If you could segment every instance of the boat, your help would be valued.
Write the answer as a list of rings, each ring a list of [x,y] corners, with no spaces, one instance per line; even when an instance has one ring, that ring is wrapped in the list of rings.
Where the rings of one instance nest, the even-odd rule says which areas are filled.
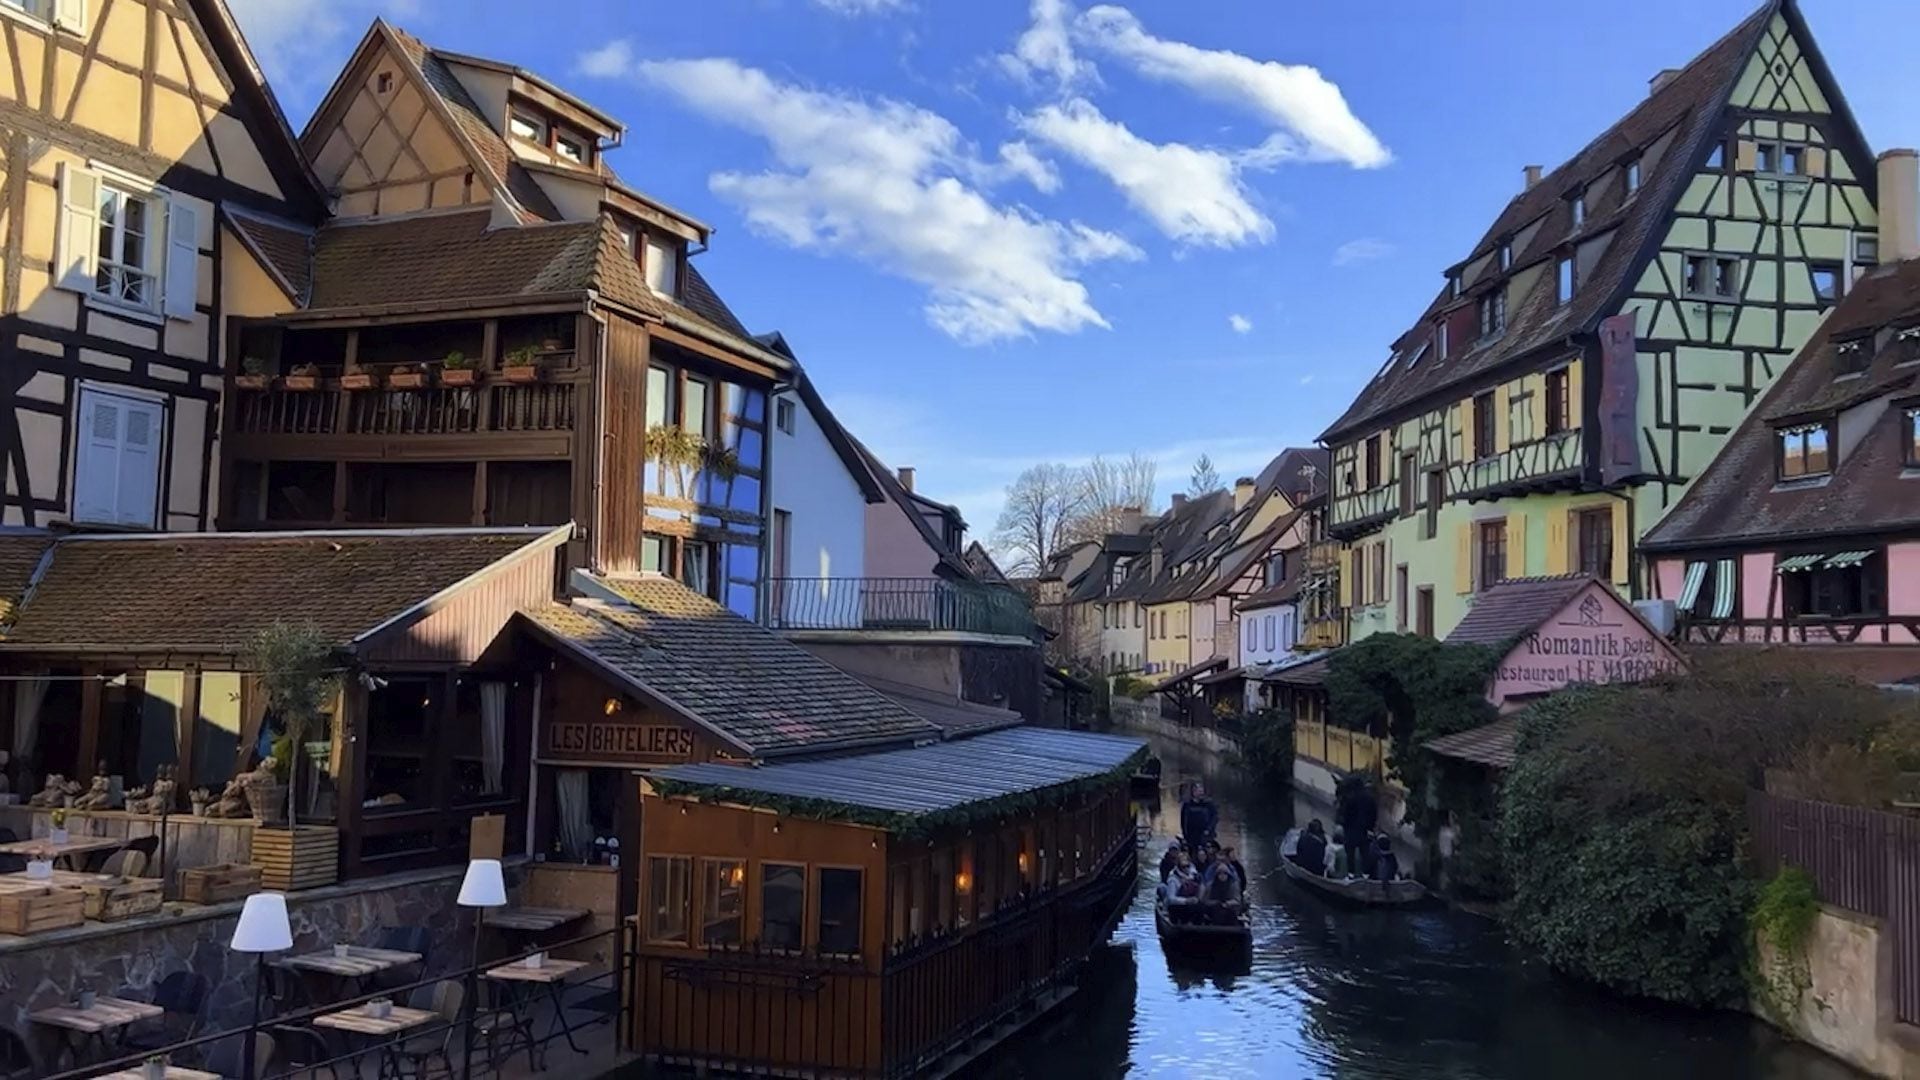
[[[1131,793],[1135,795],[1155,795],[1159,793],[1162,775],[1162,761],[1157,757],[1149,757],[1131,776],[1130,785]]]
[[[1420,902],[1427,898],[1427,890],[1420,882],[1410,879],[1382,882],[1359,878],[1336,880],[1300,867],[1291,857],[1297,842],[1297,829],[1289,832],[1280,844],[1280,865],[1286,876],[1306,887],[1338,900],[1365,906],[1403,906]]]
[[[1239,905],[1230,922],[1190,922],[1171,918],[1164,898],[1157,898],[1155,905],[1156,928],[1163,942],[1163,947],[1171,957],[1175,952],[1216,957],[1250,950],[1252,938],[1250,920],[1246,904]]]

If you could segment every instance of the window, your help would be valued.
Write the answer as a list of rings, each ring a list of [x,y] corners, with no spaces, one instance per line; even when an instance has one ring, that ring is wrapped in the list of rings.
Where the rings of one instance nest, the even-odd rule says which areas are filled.
[[[1870,234],[1861,234],[1854,237],[1853,273],[1855,280],[1869,269],[1877,265],[1879,261],[1879,250],[1877,236]]]
[[[691,591],[713,599],[719,599],[719,575],[717,571],[717,545],[709,541],[683,540],[680,545],[682,561],[678,579]]]
[[[1438,536],[1438,518],[1445,492],[1445,477],[1444,470],[1436,468],[1426,473],[1426,503],[1425,538],[1431,540]]]
[[[1828,428],[1823,424],[1809,424],[1785,428],[1778,430],[1779,450],[1779,477],[1784,481],[1825,475],[1831,471]]]
[[[515,136],[544,146],[548,140],[548,127],[545,120],[534,115],[520,112],[510,114],[509,125],[510,133]]]
[[[392,72],[382,71],[376,75],[375,83],[376,93],[382,95],[389,93],[392,88]]]
[[[1816,262],[1809,264],[1813,291],[1818,301],[1824,306],[1830,306],[1835,303],[1842,297],[1844,290],[1843,267],[1837,263]]]
[[[1409,605],[1408,596],[1408,568],[1404,563],[1396,566],[1395,577],[1395,593],[1394,598],[1396,614],[1396,630],[1403,633],[1407,630]]]
[[[1461,280],[1458,273],[1450,273],[1448,276],[1447,294],[1449,299],[1457,299],[1460,293]]]
[[[1504,272],[1511,268],[1512,260],[1512,247],[1510,242],[1502,242],[1499,247],[1498,258],[1498,266],[1500,271]]]
[[[1835,360],[1836,375],[1856,374],[1866,370],[1873,356],[1873,335],[1869,333],[1836,342],[1834,346]]]
[[[1904,416],[1904,424],[1907,436],[1906,442],[1905,465],[1910,468],[1920,468],[1920,407],[1906,409]]]
[[[1803,569],[1791,571],[1781,567],[1780,580],[1785,614],[1790,618],[1841,618],[1884,614],[1884,570],[1880,552],[1862,550],[1845,552],[1822,557]]]
[[[1728,158],[1726,140],[1722,139],[1712,146],[1705,164],[1705,168],[1719,170],[1724,169]]]
[[[680,422],[681,428],[688,433],[702,439],[708,435],[710,428],[711,385],[703,379],[688,377],[684,382],[682,390],[683,395]]]
[[[590,150],[586,143],[578,139],[565,135],[556,135],[554,146],[557,156],[576,164],[587,164],[590,157]]]
[[[1634,158],[1626,163],[1624,170],[1624,175],[1626,191],[1630,195],[1638,191],[1641,183],[1641,162],[1639,158]]]
[[[657,294],[670,297],[677,296],[678,253],[675,246],[650,236],[646,239],[644,264],[643,268],[646,284]]]
[[[1447,324],[1444,319],[1437,324],[1435,334],[1435,355],[1438,360],[1444,360],[1448,358],[1449,352],[1449,341]]]
[[[1611,580],[1613,575],[1613,511],[1609,506],[1575,512],[1576,566],[1580,572],[1590,574],[1605,580]]]
[[[1482,297],[1479,303],[1479,316],[1480,334],[1482,338],[1490,338],[1498,335],[1504,331],[1506,316],[1506,300],[1504,288],[1498,288]]]
[[[1739,267],[1740,261],[1737,257],[1696,254],[1685,257],[1683,291],[1689,296],[1711,299],[1729,299],[1738,297],[1740,282]]]
[[[1422,586],[1416,591],[1415,614],[1415,632],[1423,637],[1434,638],[1434,590],[1432,586]]]
[[[1473,400],[1473,449],[1475,459],[1491,457],[1495,452],[1496,441],[1495,436],[1494,394],[1490,391],[1477,395]]]
[[[0,7],[9,8],[58,27],[76,32],[83,32],[85,22],[85,0],[0,0]]]
[[[1584,226],[1586,222],[1586,204],[1583,192],[1573,194],[1569,199],[1572,225],[1575,230]]]
[[[1570,302],[1574,295],[1577,286],[1576,275],[1576,261],[1570,256],[1558,260],[1556,271],[1556,298],[1558,303],[1563,304]]]
[[[1387,585],[1386,570],[1386,543],[1377,541],[1372,548],[1372,587],[1371,598],[1374,603],[1382,603],[1386,598]]]
[[[1805,147],[1798,144],[1770,141],[1756,143],[1755,168],[1756,173],[1784,176],[1804,175]]]
[[[702,859],[701,945],[739,945],[742,940],[745,886],[745,863],[739,860],[725,859]]]
[[[78,413],[79,438],[74,469],[73,517],[76,522],[153,528],[156,524],[158,479],[164,413],[160,403],[82,387]]]
[[[649,366],[645,392],[646,423],[649,429],[670,424],[674,415],[673,391],[675,380],[673,371],[665,367]]]
[[[1506,580],[1507,558],[1507,541],[1505,520],[1481,523],[1478,528],[1479,550],[1479,571],[1477,579],[1478,588],[1485,590]]]
[[[641,550],[642,571],[651,573],[666,574],[671,563],[671,551],[669,538],[655,535],[647,535],[642,537]]]
[[[1364,447],[1364,464],[1365,490],[1371,490],[1381,485],[1381,446],[1382,436],[1377,434],[1366,440]]]
[[[1415,513],[1417,498],[1417,455],[1410,453],[1401,455],[1399,477],[1400,513],[1402,517],[1410,517]]]
[[[819,914],[817,948],[821,954],[858,955],[861,950],[861,916],[863,872],[858,869],[824,868],[818,872]]]
[[[1571,427],[1569,392],[1570,374],[1568,367],[1546,373],[1544,411],[1545,435],[1552,436],[1568,431]]]
[[[1133,611],[1133,628],[1138,629],[1142,627],[1142,609],[1136,607],[1132,609]]]
[[[157,307],[157,247],[155,231],[165,214],[164,204],[149,195],[137,193],[103,182],[99,186],[97,243],[93,292],[102,298],[144,308]]]
[[[647,860],[647,938],[652,943],[687,944],[690,896],[691,859],[679,856],[649,856]]]
[[[776,425],[779,430],[789,435],[795,434],[796,404],[791,398],[782,398],[776,401]]]

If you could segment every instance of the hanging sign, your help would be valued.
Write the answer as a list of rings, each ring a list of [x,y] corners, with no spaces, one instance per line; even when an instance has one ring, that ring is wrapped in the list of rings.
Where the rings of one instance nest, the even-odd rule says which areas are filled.
[[[646,722],[640,718],[617,714],[612,716],[591,716],[583,718],[555,718],[546,724],[542,744],[542,756],[569,761],[606,761],[610,763],[681,761],[688,759],[694,751],[693,733],[678,725]]]

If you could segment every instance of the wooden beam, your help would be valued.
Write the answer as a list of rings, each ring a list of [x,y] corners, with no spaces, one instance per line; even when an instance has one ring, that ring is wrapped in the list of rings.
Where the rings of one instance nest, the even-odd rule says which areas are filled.
[[[87,677],[81,684],[80,728],[77,755],[71,775],[83,780],[91,778],[94,774],[99,742],[103,686],[99,677],[102,673],[99,666],[95,665],[81,669]]]

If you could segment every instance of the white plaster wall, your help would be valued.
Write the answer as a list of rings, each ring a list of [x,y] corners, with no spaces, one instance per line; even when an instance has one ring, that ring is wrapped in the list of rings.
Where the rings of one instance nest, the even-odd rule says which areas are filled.
[[[1297,608],[1293,603],[1242,611],[1238,618],[1239,643],[1237,657],[1240,665],[1277,663],[1290,657],[1297,638]]]
[[[869,508],[862,491],[808,409],[796,395],[780,395],[794,398],[794,434],[774,428],[772,502],[775,509],[789,512],[787,577],[824,583],[806,589],[824,588],[825,578],[851,579],[866,576],[866,533]],[[848,625],[857,625],[857,610],[844,604],[825,609],[818,598],[807,595],[795,583],[774,601],[793,617],[845,608]]]

